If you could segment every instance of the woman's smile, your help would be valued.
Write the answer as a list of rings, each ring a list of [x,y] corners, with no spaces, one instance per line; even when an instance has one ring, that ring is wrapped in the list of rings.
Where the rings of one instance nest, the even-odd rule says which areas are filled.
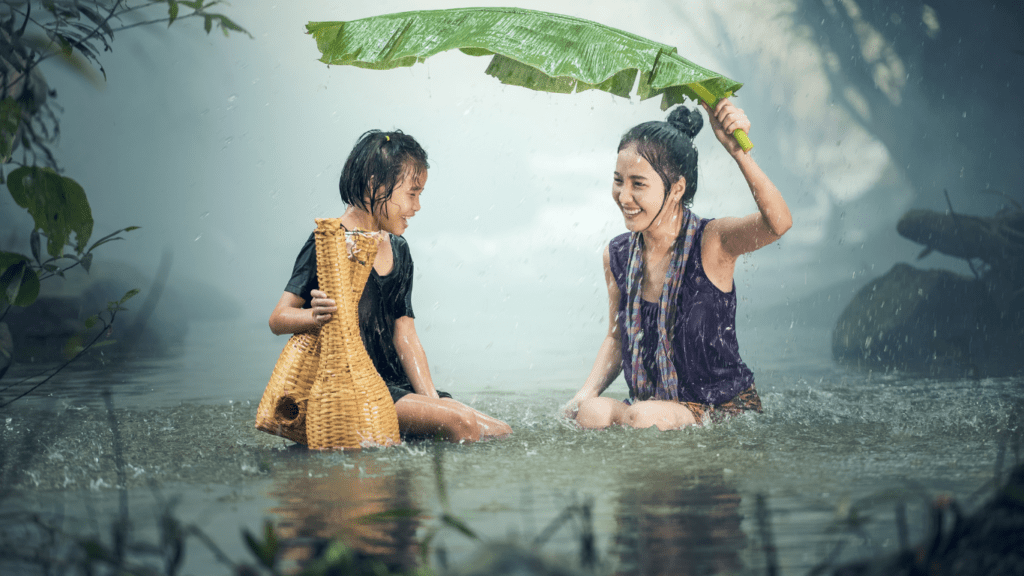
[[[661,210],[665,199],[664,187],[661,178],[653,168],[637,151],[635,146],[628,146],[619,152],[613,177],[612,194],[614,200],[623,214],[627,228],[632,231],[637,232],[648,229]]]

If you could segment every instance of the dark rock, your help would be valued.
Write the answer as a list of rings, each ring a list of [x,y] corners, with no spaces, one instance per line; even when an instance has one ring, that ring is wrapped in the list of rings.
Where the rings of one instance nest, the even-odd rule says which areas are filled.
[[[840,316],[833,334],[832,350],[834,359],[841,364],[881,371],[895,370],[950,377],[1007,375],[1024,372],[1024,324],[1019,320],[1020,312],[1007,311],[992,294],[986,282],[943,270],[921,270],[899,263],[883,276],[870,282],[859,291]]]

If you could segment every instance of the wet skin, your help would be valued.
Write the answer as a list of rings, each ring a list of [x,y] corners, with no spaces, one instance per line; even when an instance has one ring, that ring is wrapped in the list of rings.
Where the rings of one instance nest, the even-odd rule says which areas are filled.
[[[452,442],[472,442],[511,434],[511,428],[505,423],[452,399],[440,399],[432,382],[426,355],[416,331],[413,317],[403,316],[395,320],[394,342],[400,361],[416,393],[401,397],[395,405],[401,434],[438,435]],[[380,242],[373,266],[380,276],[386,276],[392,272],[394,260],[389,234],[401,235],[409,227],[409,221],[420,209],[420,197],[426,184],[428,174],[426,169],[416,172],[407,168],[405,176],[389,198],[372,212],[350,205],[340,219],[347,229],[386,232],[380,236]],[[296,333],[318,328],[330,320],[337,309],[335,302],[323,291],[312,290],[310,308],[304,310],[305,300],[298,295],[285,291],[271,315],[269,325],[274,334]]]
[[[724,217],[713,220],[705,226],[700,249],[705,272],[715,287],[725,292],[732,291],[735,263],[741,255],[754,251],[780,238],[792,225],[791,214],[779,191],[747,152],[742,150],[731,135],[736,128],[749,133],[751,121],[727,99],[723,99],[713,111],[705,105],[711,127],[720,143],[736,162],[749,187],[758,211],[743,217]],[[662,179],[648,162],[630,144],[618,153],[611,195],[623,216],[627,230],[643,234],[644,243],[641,297],[654,303],[660,298],[673,244],[678,235],[685,210],[681,203],[686,181],[681,177],[666,190]],[[610,270],[610,256],[607,246],[602,256],[609,299],[608,332],[600,347],[590,374],[580,391],[562,408],[563,414],[584,428],[603,428],[615,424],[640,428],[656,426],[661,430],[674,429],[696,423],[693,414],[681,403],[652,400],[637,402],[629,406],[618,400],[599,396],[622,371],[621,333],[615,319],[621,294]]]

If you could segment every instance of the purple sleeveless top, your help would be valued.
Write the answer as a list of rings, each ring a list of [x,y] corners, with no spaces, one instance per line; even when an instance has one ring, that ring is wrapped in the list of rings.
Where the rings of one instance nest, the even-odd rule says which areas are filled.
[[[679,382],[678,397],[680,401],[708,404],[722,404],[754,385],[753,374],[740,358],[735,326],[736,298],[735,282],[731,292],[722,292],[708,279],[702,264],[702,234],[709,219],[703,219],[694,238],[694,246],[684,271],[684,281],[679,298],[672,345],[673,359]],[[625,334],[625,318],[627,303],[627,275],[629,251],[629,232],[612,238],[609,246],[610,268],[621,294],[616,320],[621,333]],[[660,386],[656,360],[658,303],[641,299],[641,360],[649,377]],[[628,383],[632,379],[627,338],[622,337],[623,368]],[[632,398],[634,402],[648,398]]]

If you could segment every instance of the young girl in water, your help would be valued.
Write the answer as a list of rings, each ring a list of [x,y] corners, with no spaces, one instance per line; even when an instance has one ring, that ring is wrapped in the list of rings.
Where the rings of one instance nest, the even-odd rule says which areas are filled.
[[[703,126],[701,112],[680,106],[674,109],[666,122],[645,122],[626,132],[619,144],[612,194],[629,231],[612,239],[603,256],[609,299],[609,328],[588,379],[564,410],[583,428],[603,428],[616,424],[640,428],[676,429],[710,419],[714,421],[748,410],[762,411],[752,373],[739,357],[735,328],[736,294],[733,279],[736,259],[778,240],[792,226],[791,214],[780,193],[747,152],[743,151],[731,135],[736,128],[748,132],[751,125],[744,112],[723,98],[712,112],[705,104],[716,137],[735,160],[749,186],[758,211],[747,216],[703,220],[689,210],[697,188],[697,152],[692,140]],[[625,374],[630,396],[625,402],[600,396],[622,370]]]
[[[452,399],[449,393],[435,391],[426,356],[416,332],[411,301],[413,263],[407,241],[401,236],[409,225],[409,221],[420,209],[420,197],[427,180],[428,166],[426,153],[416,140],[400,131],[384,132],[373,130],[361,135],[346,162],[339,183],[341,198],[347,207],[340,220],[346,230],[380,231],[384,233],[369,278],[359,303],[359,325],[363,343],[377,371],[386,383],[394,401],[401,433],[428,436],[439,434],[453,442],[469,442],[512,433],[508,425]],[[323,326],[337,310],[335,302],[319,289],[314,237],[312,233],[298,254],[291,277],[268,322],[272,332],[278,335],[312,330]]]

